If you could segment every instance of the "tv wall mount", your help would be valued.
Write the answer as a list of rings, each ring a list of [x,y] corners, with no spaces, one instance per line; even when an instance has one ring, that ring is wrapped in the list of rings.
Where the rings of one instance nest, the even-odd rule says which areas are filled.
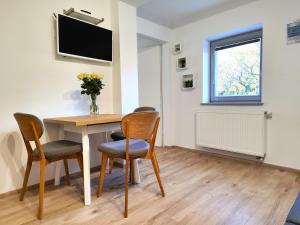
[[[70,10],[63,10],[63,13],[68,16],[81,20],[85,21],[92,24],[97,25],[100,23],[104,22],[104,18],[100,19],[96,18],[91,16],[91,12],[84,10],[80,10],[80,12],[74,10],[76,9],[72,8],[68,9]],[[55,18],[57,17],[55,13],[54,14]]]

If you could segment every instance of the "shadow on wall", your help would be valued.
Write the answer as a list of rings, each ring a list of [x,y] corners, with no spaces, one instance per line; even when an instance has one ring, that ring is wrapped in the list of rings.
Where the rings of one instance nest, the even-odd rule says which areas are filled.
[[[18,131],[14,131],[9,133],[3,134],[3,137],[0,141],[0,163],[3,169],[4,167],[3,176],[5,175],[5,179],[0,180],[0,193],[4,193],[10,190],[21,189],[24,176],[27,159],[27,152],[21,135]],[[90,151],[91,167],[99,166],[100,162],[100,157],[97,148],[100,144],[107,141],[105,132],[104,133],[96,134],[90,135],[90,143],[91,149]],[[59,138],[59,126],[52,124],[45,124],[45,133],[41,139],[41,143],[60,139]],[[39,163],[33,163],[28,183],[28,186],[39,182]],[[81,142],[81,135],[67,132],[65,132],[65,139],[74,141]],[[54,178],[55,164],[52,164],[47,167],[46,180]],[[70,160],[69,168],[71,173],[78,172],[79,168],[76,160]],[[107,137],[110,138],[110,132],[108,132]],[[61,172],[64,174],[64,171]],[[34,144],[32,147],[34,148]]]
[[[70,105],[68,106],[69,110],[69,111],[74,112],[74,111],[82,114],[82,112],[89,113],[89,96],[84,95],[81,95],[81,91],[79,90],[74,90],[76,91],[71,91],[64,93],[63,98],[65,100],[72,100],[67,102],[70,102]]]
[[[22,138],[19,133],[15,131],[15,132],[8,133],[1,141],[0,143],[1,149],[0,154],[3,161],[5,163],[9,173],[9,177],[11,178],[12,184],[15,188],[17,188],[21,187],[23,178],[25,171],[25,169],[23,161],[22,156],[24,156],[23,142]],[[7,182],[0,182],[0,190],[4,190],[6,188],[3,186],[7,185]],[[27,158],[27,153],[26,156]]]

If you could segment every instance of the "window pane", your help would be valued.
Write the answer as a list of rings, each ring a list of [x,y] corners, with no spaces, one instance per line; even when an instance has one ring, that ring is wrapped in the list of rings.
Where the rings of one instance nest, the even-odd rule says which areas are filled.
[[[215,51],[215,96],[218,97],[256,96],[260,96],[260,54],[261,44],[259,40],[258,42],[250,43],[233,47],[228,48]]]

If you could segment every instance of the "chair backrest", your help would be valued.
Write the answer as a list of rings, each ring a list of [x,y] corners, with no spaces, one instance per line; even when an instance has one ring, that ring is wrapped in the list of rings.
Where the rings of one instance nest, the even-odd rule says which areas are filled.
[[[45,156],[40,143],[39,139],[43,134],[44,130],[42,121],[34,115],[21,113],[15,113],[14,116],[18,124],[20,130],[28,153],[28,157],[31,158],[33,157],[32,151],[33,151],[31,146],[30,141],[34,141],[38,152],[39,158],[41,160],[45,160]]]
[[[36,141],[36,137],[37,138],[39,139],[42,136],[44,131],[42,122],[39,118],[35,116],[30,114],[20,113],[15,113],[14,116],[18,124],[20,130],[22,134],[24,139],[27,141]]]
[[[157,131],[157,125],[158,127],[157,121],[159,121],[159,113],[154,111],[155,112],[144,112],[132,113],[125,116],[122,120],[122,131],[128,139],[142,139],[150,141],[153,137],[155,130]]]
[[[151,111],[155,111],[157,110],[153,107],[149,107],[145,106],[143,107],[139,107],[134,110],[134,112],[144,112]]]

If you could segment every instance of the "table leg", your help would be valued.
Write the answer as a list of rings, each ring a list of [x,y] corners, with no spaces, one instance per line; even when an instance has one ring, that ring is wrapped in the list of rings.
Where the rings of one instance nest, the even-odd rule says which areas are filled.
[[[62,162],[61,160],[56,162],[55,174],[55,178],[54,185],[56,186],[60,185],[61,171],[62,166]],[[59,137],[58,135],[59,140],[63,140],[64,138],[64,127],[62,124],[59,128]]]
[[[90,151],[89,153],[90,148],[89,141],[89,137],[87,131],[87,126],[83,126],[82,129],[82,137],[83,155],[83,161],[84,179],[84,201],[85,205],[90,205],[91,203],[91,192],[90,173]]]
[[[109,171],[110,167],[110,164],[112,159],[108,158],[107,160],[106,169],[107,170]],[[106,143],[110,142],[109,141],[108,138],[108,134],[106,130],[105,135],[106,139]]]
[[[55,175],[55,179],[54,184],[55,186],[59,186],[60,185],[61,171],[62,166],[62,162],[61,160],[56,162]]]
[[[137,158],[135,161],[134,159],[134,165],[133,163],[134,169],[134,182],[137,183],[141,183],[140,175],[139,171],[138,160]]]

